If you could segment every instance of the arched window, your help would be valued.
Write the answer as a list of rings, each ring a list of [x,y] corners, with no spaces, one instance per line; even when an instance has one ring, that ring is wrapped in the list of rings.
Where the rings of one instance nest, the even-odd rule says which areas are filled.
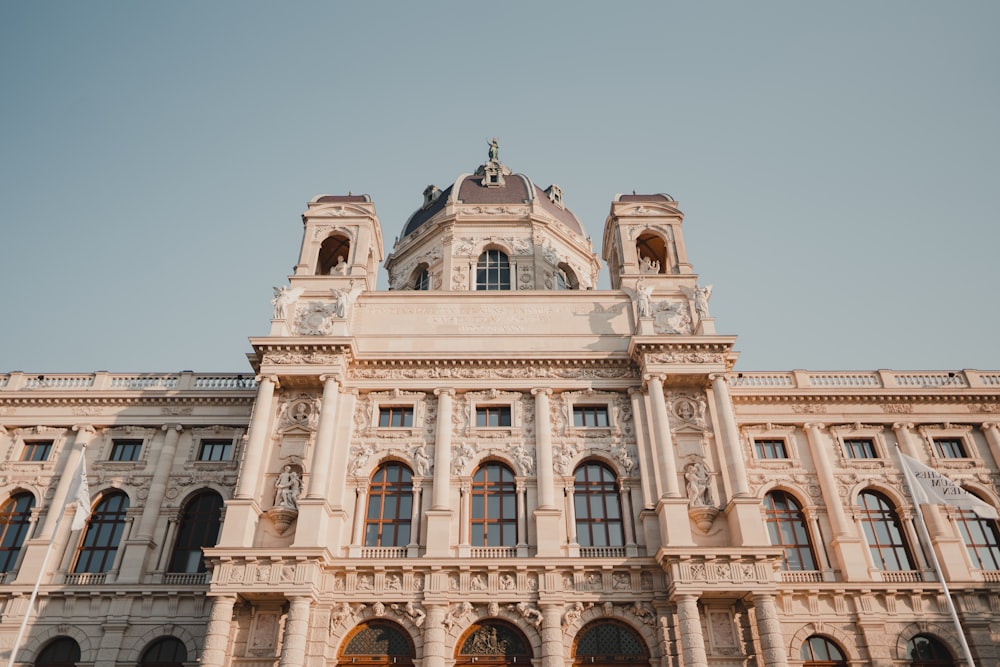
[[[370,482],[365,528],[364,545],[370,547],[401,547],[410,543],[411,535],[411,522],[413,495],[412,474],[409,468],[398,463],[388,463],[379,467],[373,475]]]
[[[105,573],[113,567],[119,544],[124,531],[126,514],[129,504],[127,494],[116,491],[104,496],[92,513],[87,524],[73,573]]]
[[[11,572],[16,565],[21,548],[29,528],[31,512],[34,505],[34,496],[29,493],[18,493],[9,498],[0,508],[0,572]]]
[[[901,522],[892,503],[882,494],[872,491],[863,491],[858,498],[862,524],[873,562],[877,569],[892,571],[900,571],[913,570],[913,563],[908,545],[904,536]]]
[[[476,290],[511,290],[510,273],[510,267],[507,255],[498,249],[490,249],[481,254],[477,265],[476,284]]]
[[[641,234],[636,242],[636,249],[640,273],[649,274],[668,273],[670,266],[664,241],[658,234]]]
[[[59,637],[47,644],[39,654],[34,663],[35,667],[75,667],[82,657],[79,645],[74,639],[67,637]]]
[[[555,289],[560,290],[574,290],[579,289],[579,281],[573,269],[567,263],[560,263],[556,269],[555,276]]]
[[[516,490],[513,472],[506,465],[490,462],[479,467],[474,473],[471,488],[471,545],[476,546],[515,546],[517,542]]]
[[[172,573],[200,573],[206,571],[203,555],[203,548],[215,546],[219,535],[223,498],[215,491],[204,491],[197,494],[186,503],[180,520],[175,543],[168,570]]]
[[[906,656],[910,661],[911,667],[953,667],[954,661],[948,649],[938,640],[930,636],[921,634],[914,637],[907,645]]]
[[[183,663],[187,662],[187,651],[185,645],[179,639],[172,637],[162,637],[149,645],[143,652],[139,662],[139,667],[183,667]]]
[[[574,665],[609,664],[623,665],[632,664],[648,667],[649,663],[647,646],[639,634],[632,628],[623,623],[614,621],[598,621],[583,628],[576,639],[573,651]]]
[[[1000,570],[1000,532],[997,521],[979,517],[975,512],[966,509],[961,511],[957,523],[973,567],[977,569],[988,571],[995,571]]]
[[[771,545],[783,547],[784,551],[782,569],[792,571],[811,571],[817,569],[804,515],[800,506],[791,495],[783,491],[772,491],[765,496],[764,508]]]
[[[419,291],[425,291],[430,290],[430,273],[426,267],[417,272],[414,280],[413,289]]]
[[[515,627],[503,621],[490,619],[474,623],[457,643],[458,649],[455,662],[455,667],[479,667],[483,665],[494,667],[501,665],[520,665],[526,667],[531,664],[532,652],[526,637]]]
[[[585,462],[577,468],[575,473],[574,488],[577,540],[581,547],[624,546],[623,520],[620,503],[619,488],[614,473],[606,465],[595,462]]]
[[[847,667],[846,658],[838,645],[825,637],[817,635],[813,635],[804,642],[801,649],[800,656],[803,661],[803,667]]]
[[[370,667],[381,665],[391,665],[395,667],[407,667],[412,664],[415,654],[413,644],[404,632],[396,625],[386,621],[372,620],[357,627],[347,638],[341,655],[340,664],[350,664],[355,666]]]
[[[338,235],[334,235],[324,240],[320,248],[317,265],[317,275],[346,275],[348,267],[347,263],[350,259],[350,242],[348,238]]]

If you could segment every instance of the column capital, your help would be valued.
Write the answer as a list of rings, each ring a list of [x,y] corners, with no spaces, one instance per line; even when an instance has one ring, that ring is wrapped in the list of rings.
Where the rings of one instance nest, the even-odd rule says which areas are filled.
[[[892,424],[892,428],[895,430],[911,430],[915,427],[914,423],[910,422],[897,422]]]
[[[545,388],[538,387],[531,389],[531,394],[534,396],[544,395],[548,396],[553,394],[553,390],[550,388]]]
[[[340,381],[339,377],[335,374],[323,374],[319,376],[319,380],[325,384],[332,383],[339,385]]]
[[[803,428],[808,431],[809,430],[822,430],[826,428],[826,424],[819,422],[808,422],[803,424]]]
[[[727,373],[711,373],[707,376],[712,382],[721,381],[725,382],[727,378]]]
[[[87,435],[92,436],[96,435],[96,430],[94,426],[90,424],[79,424],[72,426],[72,431],[77,432],[78,437],[83,434]]]
[[[644,383],[648,384],[654,381],[658,382],[661,386],[666,380],[668,376],[664,373],[644,373],[642,378]]]
[[[981,426],[982,431],[996,430],[1000,431],[1000,422],[984,422]]]
[[[433,394],[438,397],[445,396],[454,397],[456,394],[456,390],[453,388],[440,387],[433,390]]]
[[[266,382],[270,383],[276,388],[280,387],[279,379],[277,375],[266,375],[263,374],[255,376],[255,381],[260,385]]]
[[[183,431],[183,424],[164,424],[160,429],[165,432],[171,430],[175,431],[179,433]]]

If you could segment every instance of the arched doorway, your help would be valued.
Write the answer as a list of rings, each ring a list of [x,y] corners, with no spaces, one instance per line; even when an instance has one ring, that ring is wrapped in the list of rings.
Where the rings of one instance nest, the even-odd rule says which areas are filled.
[[[359,667],[384,667],[390,665],[398,667],[412,667],[415,656],[415,650],[410,637],[397,625],[388,621],[374,620],[358,625],[345,639],[344,646],[338,661],[342,664],[346,663]]]
[[[532,658],[532,652],[528,640],[520,630],[511,624],[495,619],[491,619],[473,624],[465,633],[457,644],[458,648],[455,667],[475,667],[509,665],[529,665]]]
[[[649,652],[646,644],[636,630],[624,623],[607,620],[600,620],[587,625],[578,633],[573,646],[573,667],[600,667],[604,665],[618,667],[649,667]]]

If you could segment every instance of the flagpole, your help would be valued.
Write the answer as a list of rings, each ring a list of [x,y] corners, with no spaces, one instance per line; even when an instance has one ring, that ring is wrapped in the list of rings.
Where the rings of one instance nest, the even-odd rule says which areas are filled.
[[[969,667],[975,667],[975,663],[949,589],[943,573],[927,528],[919,500],[919,496],[914,489],[909,468],[904,461],[900,459],[903,475],[907,489],[912,499],[918,521],[917,522],[919,536],[927,548],[937,577],[943,591],[951,618],[956,630],[964,655]],[[897,455],[901,454],[900,449],[897,443],[896,449]]]

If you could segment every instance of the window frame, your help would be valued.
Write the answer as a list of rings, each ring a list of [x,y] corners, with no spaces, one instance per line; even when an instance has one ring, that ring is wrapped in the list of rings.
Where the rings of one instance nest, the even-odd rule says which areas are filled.
[[[145,443],[145,439],[141,438],[112,438],[110,451],[108,455],[107,462],[116,463],[135,463],[140,461],[142,456]],[[119,450],[119,446],[128,446],[133,447],[134,455],[132,458],[116,458],[116,454]]]
[[[856,460],[874,460],[882,458],[874,438],[866,437],[846,437],[842,439],[842,445],[844,449],[844,454],[847,459]],[[863,454],[871,454],[858,456],[858,446],[866,446],[871,451],[864,451]]]
[[[475,291],[512,291],[510,254],[501,249],[497,248],[486,248],[480,254],[476,264]]]
[[[382,429],[387,428],[395,429],[404,428],[413,428],[415,419],[416,410],[414,404],[403,404],[381,403],[378,406],[378,428]],[[393,424],[392,422],[396,413],[401,414],[403,423],[399,424]],[[387,423],[383,424],[383,416],[387,416]],[[409,423],[405,423],[407,415],[409,418]]]
[[[951,436],[938,437],[931,437],[931,442],[934,448],[934,452],[937,457],[941,459],[966,459],[970,458],[963,438]],[[948,443],[947,449],[944,443]]]
[[[793,572],[812,572],[820,570],[817,554],[809,528],[809,523],[802,505],[795,495],[783,489],[772,489],[765,494],[762,504],[767,531],[771,545],[782,548],[782,571]],[[791,550],[797,554],[796,561],[801,567],[789,567],[790,561],[788,555]],[[786,507],[778,508],[773,497],[779,495],[784,499]],[[785,541],[790,534],[792,541]],[[804,567],[810,563],[812,567]]]
[[[476,428],[485,429],[513,428],[514,417],[513,410],[513,406],[509,403],[477,403],[475,406]],[[497,414],[497,424],[490,424],[491,416]],[[501,423],[506,415],[507,424]]]
[[[469,490],[469,538],[471,547],[514,547],[518,545],[521,537],[518,532],[517,488],[515,471],[505,463],[495,460],[488,460],[481,463],[472,474]],[[490,480],[489,470],[499,470],[499,480]],[[496,527],[495,535],[500,539],[496,541],[491,540],[491,527]],[[513,542],[507,539],[508,532],[512,530]],[[490,508],[495,505],[496,512],[491,512]],[[493,498],[498,498],[495,503],[491,502]]]
[[[112,570],[116,564],[125,530],[127,513],[130,503],[128,495],[121,490],[112,490],[102,495],[95,505],[85,527],[76,553],[71,571],[75,574],[87,573],[96,574],[103,574]],[[114,501],[118,501],[117,506],[104,509],[105,505],[110,505]],[[98,562],[98,569],[91,568],[94,562]],[[110,525],[110,531],[104,529]]]
[[[883,572],[896,572],[913,571],[917,569],[917,562],[907,536],[904,522],[899,513],[898,506],[885,494],[875,489],[867,488],[858,493],[854,506],[857,512],[865,542],[874,568]],[[885,507],[872,508],[867,501],[862,502],[862,498],[873,498],[884,503]],[[882,542],[879,538],[880,533],[891,536],[895,533],[899,536],[897,541]],[[887,567],[887,565],[901,564],[905,560],[906,567]],[[887,558],[885,554],[892,554],[892,559]]]
[[[841,465],[845,467],[852,467],[885,468],[887,459],[887,449],[884,439],[882,426],[861,424],[830,426],[830,432],[837,442],[837,452]],[[850,457],[847,441],[855,441],[864,439],[870,440],[874,449],[875,457]]]
[[[413,488],[413,471],[406,465],[398,461],[388,461],[379,465],[369,478],[364,511],[364,527],[361,539],[363,547],[405,547],[415,542],[413,532],[412,517],[414,497]],[[386,512],[387,502],[391,498],[391,506],[395,515],[387,517]],[[377,516],[372,516],[373,504],[377,499],[378,503]],[[398,479],[388,479],[391,471],[398,471]],[[405,539],[401,537],[401,531],[405,527]],[[391,538],[386,537],[387,531],[391,531]],[[383,479],[376,479],[381,473]],[[408,503],[403,503],[404,499],[408,499]]]
[[[763,461],[790,460],[787,441],[785,438],[766,437],[753,437],[752,442],[754,455],[757,460]],[[775,451],[774,445],[780,445],[782,456],[773,455],[769,455],[765,445],[770,445],[771,451]]]
[[[225,499],[214,489],[204,488],[190,495],[184,503],[180,511],[176,533],[166,572],[172,574],[194,574],[207,572],[202,549],[217,545],[221,531],[222,517]],[[218,499],[218,507],[197,507],[195,503],[201,503],[208,499]],[[193,572],[190,566],[192,554],[199,553],[198,563]],[[214,520],[214,537],[208,537],[213,531]]]
[[[573,428],[594,429],[608,429],[612,427],[612,411],[610,407],[607,403],[584,402],[578,403],[574,402],[571,407],[571,411],[573,419]],[[595,421],[599,422],[602,413],[605,422],[604,424],[598,423],[591,424],[583,423],[578,423],[578,410],[584,417],[583,421],[586,422],[586,416],[588,412],[594,411]]]
[[[969,461],[981,461],[980,452],[973,437],[973,426],[967,425],[943,424],[945,425],[923,425],[916,428],[923,440],[933,465],[941,467],[965,467]],[[944,456],[938,445],[938,440],[957,440],[964,451],[965,457]]]
[[[31,518],[35,505],[35,498],[32,493],[25,491],[15,491],[0,507],[0,574],[16,571],[19,567],[22,550],[32,524]]]
[[[573,472],[574,514],[577,543],[581,548],[598,547],[626,547],[625,528],[625,518],[621,500],[621,487],[618,481],[618,476],[613,468],[604,462],[588,459],[577,465]],[[599,501],[602,516],[594,516],[595,500]],[[600,528],[596,534],[602,536],[605,544],[598,544],[595,539],[595,528]],[[591,480],[588,473],[592,470],[601,471],[597,479]],[[609,511],[609,506],[616,510],[618,516],[613,516],[614,512]],[[584,479],[578,479],[582,471]],[[617,525],[617,534],[612,530]],[[586,530],[586,539],[582,538]]]
[[[49,461],[55,446],[55,441],[48,439],[33,439],[29,440],[24,440],[21,455],[18,462],[29,463],[44,463]],[[41,457],[37,456],[37,452],[44,448]]]
[[[235,460],[236,450],[236,441],[232,438],[219,438],[205,437],[199,439],[196,446],[196,461],[200,463],[230,463]],[[219,447],[223,447],[223,454],[229,454],[221,458],[217,458],[213,456],[204,456],[208,447],[212,448]]]

